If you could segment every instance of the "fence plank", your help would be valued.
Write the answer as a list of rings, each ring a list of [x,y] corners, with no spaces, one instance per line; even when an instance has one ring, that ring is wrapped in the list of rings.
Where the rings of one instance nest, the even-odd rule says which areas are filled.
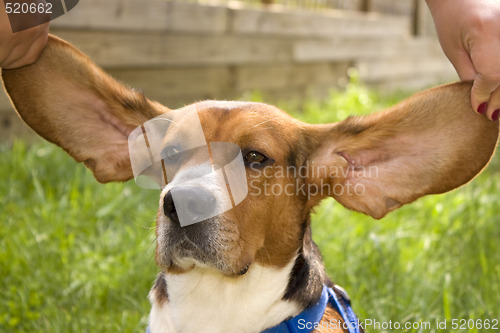
[[[275,11],[251,10],[232,10],[229,22],[229,31],[234,33],[243,34],[257,34],[287,36],[306,37],[311,38],[320,37],[343,36],[347,37],[378,36],[382,36],[389,38],[396,36],[405,36],[409,34],[410,30],[410,20],[406,17],[392,17],[370,16],[347,12],[319,13],[305,11],[301,12],[293,11],[289,12]]]
[[[292,41],[284,39],[260,38],[252,36],[218,35],[191,35],[155,33],[122,33],[107,31],[52,31],[63,39],[70,41],[91,57],[97,63],[107,68],[124,67],[147,67],[176,65],[183,66],[223,64],[227,65],[247,63],[257,63],[273,61],[291,61],[292,55]]]
[[[356,36],[362,35],[371,36],[382,36],[407,35],[410,31],[411,18],[407,16],[364,15],[354,12],[333,11],[321,13],[306,11],[276,9],[272,10],[256,9],[248,9],[236,6],[213,6],[182,2],[170,2],[154,0],[126,0],[86,0],[79,3],[77,10],[73,10],[52,22],[52,27],[59,29],[74,29],[136,31],[159,31],[197,33],[203,34],[218,33],[262,34],[269,35],[309,37],[322,37],[335,35]]]
[[[166,20],[168,3],[164,1],[158,0],[85,0],[79,2],[75,8],[66,14],[51,22],[51,26],[57,28],[85,28],[94,29],[98,28],[128,30],[166,30],[168,21]]]
[[[294,60],[299,62],[331,61],[329,62],[374,58],[381,58],[393,55],[397,53],[396,46],[398,42],[390,39],[367,39],[333,38],[329,40],[315,41],[303,41],[297,42],[294,46]]]
[[[177,107],[179,101],[187,103],[202,99],[212,99],[216,98],[220,99],[229,95],[232,89],[231,71],[229,67],[223,66],[211,66],[209,67],[183,68],[169,68],[139,69],[134,70],[130,69],[112,69],[108,71],[112,76],[122,81],[135,88],[143,90],[146,96],[151,99],[158,101],[170,107]]]
[[[128,31],[170,31],[208,33],[220,33],[226,29],[228,8],[219,6],[200,5],[195,3],[173,2],[158,0],[86,0],[80,2],[76,8],[51,23],[52,27],[60,29],[64,28],[97,29]]]
[[[371,83],[383,81],[392,81],[395,79],[403,79],[417,76],[430,77],[435,81],[439,79],[452,77],[455,72],[451,64],[443,58],[442,59],[426,56],[428,57],[412,58],[405,57],[359,61],[358,66],[361,80],[367,83]]]

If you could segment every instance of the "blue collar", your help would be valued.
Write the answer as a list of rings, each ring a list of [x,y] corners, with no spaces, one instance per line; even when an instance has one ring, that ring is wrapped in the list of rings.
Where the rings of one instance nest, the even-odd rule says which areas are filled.
[[[263,333],[311,333],[315,328],[320,327],[319,324],[324,314],[327,304],[329,303],[336,308],[336,309],[342,317],[345,327],[342,328],[347,328],[350,333],[360,333],[358,320],[350,304],[350,301],[344,292],[340,292],[340,299],[332,288],[330,288],[324,285],[321,297],[316,304],[308,308],[298,315],[262,332]],[[340,323],[334,321],[324,323],[326,328],[341,328]]]
[[[324,285],[321,297],[316,304],[308,308],[298,315],[262,332],[263,333],[311,333],[315,328],[315,326],[319,324],[323,316],[328,303],[334,306],[342,317],[345,326],[348,330],[349,333],[360,333],[359,324],[358,320],[351,307],[349,298],[341,288],[340,299],[333,289]],[[333,321],[328,323],[330,329],[336,328],[340,328],[338,322]],[[150,327],[147,328],[147,333],[150,333]]]

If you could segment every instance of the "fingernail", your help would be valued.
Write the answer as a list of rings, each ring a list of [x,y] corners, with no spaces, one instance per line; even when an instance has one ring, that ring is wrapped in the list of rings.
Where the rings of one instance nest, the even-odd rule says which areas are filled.
[[[478,113],[481,114],[485,114],[488,106],[488,103],[486,102],[484,102],[480,104],[477,110]]]
[[[496,109],[492,114],[492,120],[494,121],[498,121],[500,113],[500,109]]]

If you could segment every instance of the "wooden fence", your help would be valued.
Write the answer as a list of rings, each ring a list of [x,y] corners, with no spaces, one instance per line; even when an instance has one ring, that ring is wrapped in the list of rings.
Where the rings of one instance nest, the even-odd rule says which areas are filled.
[[[430,31],[429,26],[430,20],[425,17],[425,11],[422,11],[422,0],[180,0],[187,2],[203,4],[211,3],[226,4],[237,2],[249,7],[260,8],[281,8],[287,10],[293,9],[307,11],[325,11],[332,10],[355,11],[366,13],[377,13],[386,15],[403,16],[408,17],[411,21],[412,34],[417,35],[421,35]]]
[[[417,38],[411,34],[412,18],[404,15],[363,14],[358,11],[317,11],[286,9],[279,7],[262,8],[241,6],[240,2],[231,2],[226,5],[202,5],[198,3],[155,0],[84,0],[76,8],[51,23],[51,32],[73,43],[115,77],[136,88],[143,90],[148,97],[174,108],[201,99],[230,99],[240,97],[250,91],[260,91],[269,102],[322,96],[345,80],[348,67],[356,67],[364,83],[384,89],[414,89],[452,78],[455,73],[434,38],[422,37]],[[10,140],[26,133],[26,128],[19,121],[5,96],[0,93],[0,138]]]

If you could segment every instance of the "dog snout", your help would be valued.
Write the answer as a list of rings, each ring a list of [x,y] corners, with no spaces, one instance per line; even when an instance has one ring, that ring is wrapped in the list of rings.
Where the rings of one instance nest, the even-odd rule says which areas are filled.
[[[198,221],[207,217],[211,217],[216,208],[216,197],[209,191],[201,187],[188,186],[184,187],[179,186],[171,189],[164,197],[163,202],[163,208],[164,214],[174,222],[180,224],[179,217],[188,221]]]

